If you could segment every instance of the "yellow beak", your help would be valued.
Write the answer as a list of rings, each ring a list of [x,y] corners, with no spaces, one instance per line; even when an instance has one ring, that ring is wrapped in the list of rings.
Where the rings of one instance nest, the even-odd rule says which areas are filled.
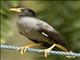
[[[8,10],[10,10],[16,12],[21,12],[21,9],[23,8],[12,8]]]

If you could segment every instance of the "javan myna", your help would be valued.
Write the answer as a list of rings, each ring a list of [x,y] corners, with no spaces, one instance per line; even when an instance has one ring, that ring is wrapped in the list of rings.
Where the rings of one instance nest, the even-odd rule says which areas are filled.
[[[37,18],[37,17],[34,11],[30,9],[26,8],[12,8],[9,10],[16,12],[20,13],[19,14],[19,17],[17,21],[17,25],[19,33],[25,36],[32,41],[38,44],[34,44],[26,46],[19,48],[21,50],[21,54],[23,54],[26,50],[26,49],[30,47],[39,45],[47,47],[47,49],[44,49],[45,55],[46,58],[47,56],[49,51],[50,51],[55,47],[59,48],[64,51],[67,52],[71,51],[68,45],[62,37],[61,37],[59,32],[55,30],[52,26],[45,22]]]

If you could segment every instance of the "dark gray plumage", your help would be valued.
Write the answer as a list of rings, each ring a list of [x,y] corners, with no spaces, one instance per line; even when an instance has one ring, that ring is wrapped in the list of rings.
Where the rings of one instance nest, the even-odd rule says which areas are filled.
[[[30,9],[21,9],[21,12],[19,16],[19,20],[17,22],[18,31],[23,35],[27,37],[29,39],[37,43],[42,43],[43,45],[44,46],[49,47],[53,44],[55,43],[59,44],[63,46],[68,50],[70,50],[68,44],[67,45],[65,41],[60,35],[52,26],[45,22],[40,20],[36,17],[36,15],[34,11]]]

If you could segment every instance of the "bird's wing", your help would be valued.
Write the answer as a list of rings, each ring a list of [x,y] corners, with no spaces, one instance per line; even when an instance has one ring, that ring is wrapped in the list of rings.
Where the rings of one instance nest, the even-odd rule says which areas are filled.
[[[67,46],[66,42],[56,30],[51,26],[45,22],[42,21],[41,20],[39,25],[40,27],[39,31],[44,35],[48,37],[49,39],[54,41],[54,42],[66,47],[67,48],[66,44]]]

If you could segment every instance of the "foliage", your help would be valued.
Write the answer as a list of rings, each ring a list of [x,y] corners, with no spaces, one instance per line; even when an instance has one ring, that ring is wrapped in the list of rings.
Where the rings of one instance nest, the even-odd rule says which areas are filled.
[[[9,10],[10,6],[17,6],[17,1],[1,1],[1,7],[0,11],[1,17],[1,36],[0,40],[1,38],[1,43],[5,43],[5,40],[9,37],[10,37],[11,32],[12,33],[9,25],[11,25],[9,23],[10,19],[9,21],[11,14]]]

